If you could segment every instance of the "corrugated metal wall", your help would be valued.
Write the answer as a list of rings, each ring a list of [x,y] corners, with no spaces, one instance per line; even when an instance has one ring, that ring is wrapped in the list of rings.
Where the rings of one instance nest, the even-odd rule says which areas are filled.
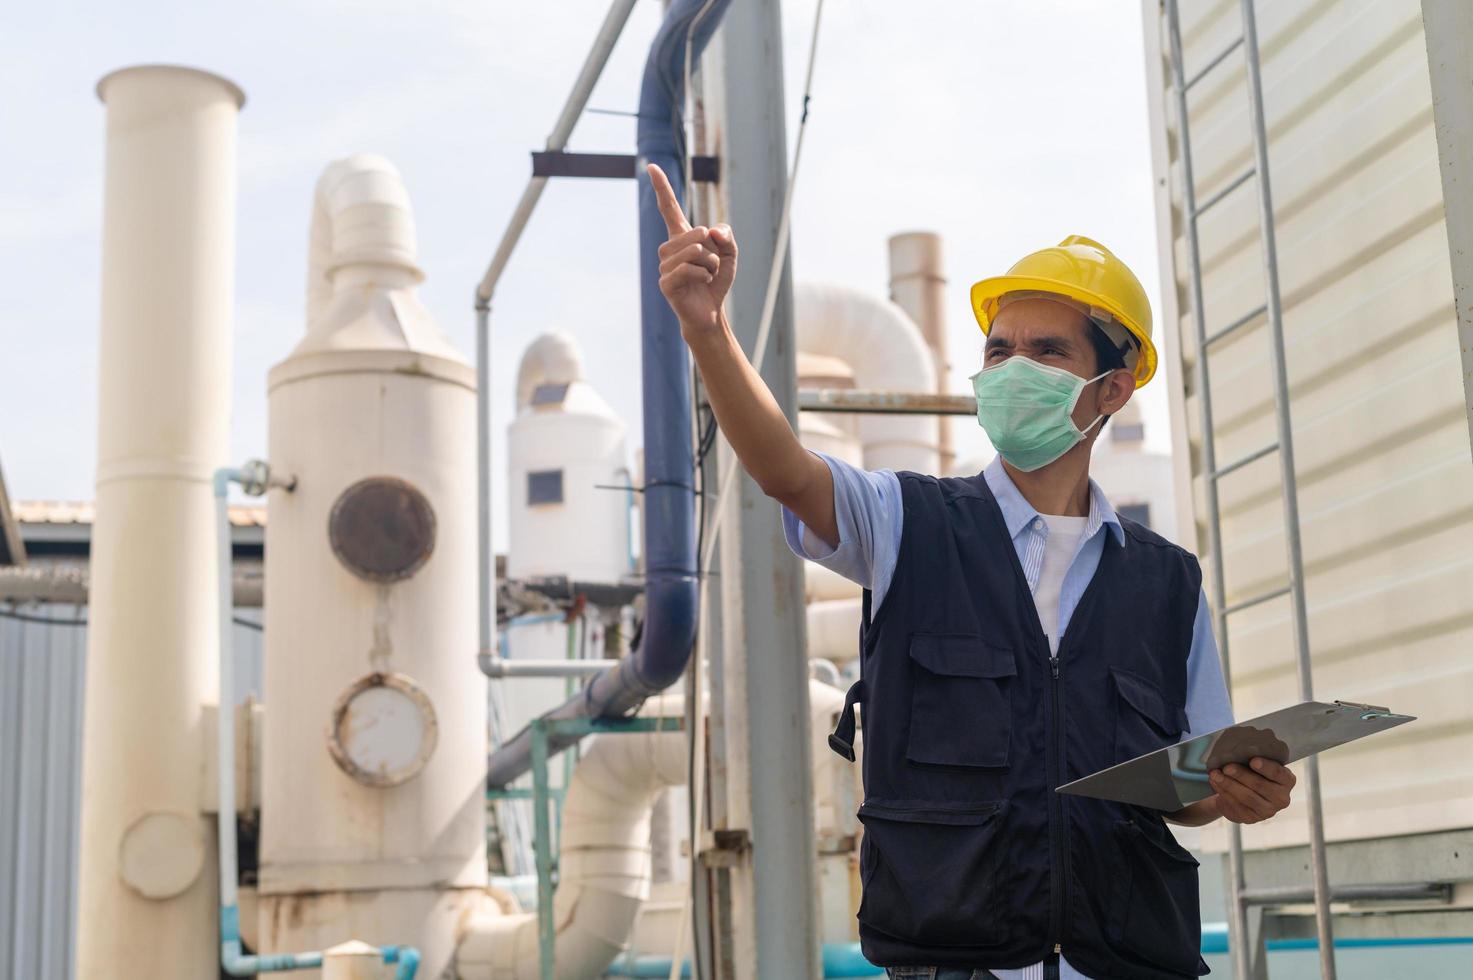
[[[1420,0],[1275,0],[1257,4],[1295,439],[1316,696],[1380,703],[1422,717],[1418,723],[1326,753],[1321,761],[1328,837],[1346,839],[1473,826],[1473,479]],[[1168,354],[1176,356],[1175,439],[1182,487],[1188,479],[1201,517],[1198,402],[1192,389],[1194,350],[1173,104],[1167,90],[1165,26],[1156,0],[1144,4],[1158,182],[1164,277],[1177,291],[1163,298]],[[1220,486],[1228,602],[1283,584],[1286,575],[1277,455],[1227,477]],[[1200,226],[1208,332],[1226,325],[1265,301],[1255,186],[1251,180],[1202,218]],[[1213,348],[1212,387],[1219,466],[1275,440],[1267,332],[1261,322]],[[1198,202],[1204,200],[1253,163],[1242,54],[1237,54],[1188,94]],[[1297,701],[1290,614],[1286,598],[1237,614],[1230,625],[1234,694],[1239,718]],[[1188,77],[1240,33],[1239,0],[1182,0],[1182,28]],[[1244,832],[1249,847],[1299,843],[1307,838],[1301,802],[1292,813]]]
[[[74,936],[86,626],[41,624],[0,616],[0,977],[33,980],[71,980]],[[242,701],[247,693],[261,694],[262,633],[239,625],[235,631],[236,691]],[[27,607],[22,614],[49,619],[85,619],[86,607],[46,605]],[[259,610],[238,610],[239,617],[259,623]]]

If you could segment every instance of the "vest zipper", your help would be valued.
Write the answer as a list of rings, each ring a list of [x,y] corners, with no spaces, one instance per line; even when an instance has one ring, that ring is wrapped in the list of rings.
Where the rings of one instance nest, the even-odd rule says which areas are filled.
[[[1067,889],[1070,876],[1067,833],[1064,824],[1063,799],[1054,789],[1064,781],[1064,729],[1062,711],[1061,663],[1058,654],[1050,654],[1049,659],[1051,679],[1052,724],[1051,729],[1052,749],[1050,759],[1053,777],[1048,786],[1051,815],[1051,832],[1060,867],[1051,910],[1051,935],[1056,938],[1052,945],[1052,953],[1061,953],[1061,941]]]

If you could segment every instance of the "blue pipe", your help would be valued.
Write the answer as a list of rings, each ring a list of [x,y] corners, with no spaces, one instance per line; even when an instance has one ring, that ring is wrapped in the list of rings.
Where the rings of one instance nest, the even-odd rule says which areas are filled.
[[[569,701],[543,716],[550,719],[626,716],[647,698],[673,684],[683,673],[695,640],[698,591],[689,361],[677,318],[659,290],[658,247],[667,240],[667,231],[642,163],[654,162],[667,172],[678,199],[685,200],[682,150],[685,58],[688,32],[692,71],[731,0],[673,0],[648,55],[642,82],[637,131],[642,339],[643,421],[645,472],[644,500],[645,618],[640,644],[618,665],[596,676]],[[526,727],[488,758],[487,785],[502,788],[531,768],[531,730]],[[577,736],[550,736],[548,753],[555,754],[577,742]]]

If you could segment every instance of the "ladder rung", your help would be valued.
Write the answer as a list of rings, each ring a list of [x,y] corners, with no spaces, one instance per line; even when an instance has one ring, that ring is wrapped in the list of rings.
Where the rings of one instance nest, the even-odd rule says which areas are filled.
[[[1252,178],[1256,171],[1256,167],[1249,167],[1246,171],[1235,178],[1227,185],[1213,194],[1193,211],[1192,217],[1197,218],[1222,200],[1229,194]]]
[[[1217,480],[1279,449],[1279,443],[1275,441],[1224,467],[1220,468],[1209,475],[1210,479]]]
[[[1228,615],[1263,603],[1288,594],[1292,591],[1292,586],[1287,585],[1282,587],[1250,597],[1250,598],[1228,606],[1224,609],[1223,614]]]
[[[1229,44],[1189,79],[1185,83],[1185,90],[1189,90],[1201,80],[1243,44],[1244,38],[1241,34]]]
[[[1450,883],[1388,883],[1341,886],[1331,887],[1331,901],[1410,901],[1421,900],[1450,902],[1452,898],[1452,887]],[[1314,888],[1305,886],[1281,886],[1242,890],[1240,897],[1246,905],[1302,904],[1314,901]]]
[[[1206,338],[1205,345],[1209,347],[1267,312],[1267,304],[1263,304],[1221,329]]]

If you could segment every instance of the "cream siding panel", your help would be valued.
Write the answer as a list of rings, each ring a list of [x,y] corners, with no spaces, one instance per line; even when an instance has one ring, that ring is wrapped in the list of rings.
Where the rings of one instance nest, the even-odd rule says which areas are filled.
[[[1278,245],[1316,696],[1383,703],[1420,716],[1420,722],[1327,754],[1320,760],[1329,840],[1473,827],[1473,567],[1473,475],[1420,0],[1275,0],[1257,4]],[[1167,324],[1185,388],[1175,439],[1177,463],[1193,490],[1199,550],[1206,559],[1194,335],[1181,204],[1179,152],[1168,71],[1151,66],[1159,177],[1168,182],[1157,201],[1171,203],[1160,246],[1175,293],[1164,305],[1181,319]],[[1269,456],[1224,479],[1219,488],[1229,603],[1283,584],[1286,572],[1278,457]],[[1206,214],[1199,224],[1209,334],[1264,303],[1256,183],[1250,180]],[[1268,339],[1263,317],[1213,348],[1211,367],[1219,467],[1275,440]],[[1198,202],[1204,202],[1251,165],[1252,155],[1243,56],[1238,51],[1189,94]],[[1236,711],[1244,718],[1297,699],[1291,615],[1286,598],[1232,616],[1229,635]],[[1230,42],[1239,32],[1238,0],[1181,0],[1187,77]],[[1301,799],[1286,816],[1244,831],[1249,847],[1304,843],[1308,837]],[[1147,57],[1161,60],[1169,49],[1159,3],[1147,0]]]

